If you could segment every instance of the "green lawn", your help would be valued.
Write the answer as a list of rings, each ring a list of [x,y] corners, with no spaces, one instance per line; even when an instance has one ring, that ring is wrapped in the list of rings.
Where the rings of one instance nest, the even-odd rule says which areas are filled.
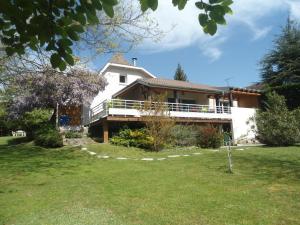
[[[291,225],[300,224],[300,147],[278,148],[248,148],[243,151],[233,150],[233,157],[235,174],[226,173],[227,167],[226,154],[224,150],[217,152],[196,149],[186,150],[169,150],[158,153],[151,153],[136,149],[129,149],[101,144],[88,146],[89,150],[116,157],[121,156],[132,158],[151,157],[162,157],[171,154],[185,154],[202,151],[201,155],[173,158],[162,161],[152,161],[105,159],[99,159],[75,148],[47,149],[35,147],[31,143],[14,145],[7,144],[8,138],[0,138],[0,224],[11,225],[34,225],[86,224],[95,225],[99,224],[130,225],[192,225],[196,224],[211,225],[236,225],[249,224],[258,225],[271,224],[278,225],[282,224]]]

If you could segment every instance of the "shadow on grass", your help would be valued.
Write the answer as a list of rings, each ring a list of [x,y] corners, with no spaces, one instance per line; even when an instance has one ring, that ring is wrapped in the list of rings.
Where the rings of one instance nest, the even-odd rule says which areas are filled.
[[[40,147],[35,146],[31,143],[25,143],[20,144],[21,138],[16,138],[12,142],[8,140],[8,144],[0,146],[0,169],[4,172],[17,172],[15,173],[24,172],[34,172],[44,170],[48,170],[53,168],[70,169],[76,167],[81,164],[79,163],[78,156],[73,152],[78,149],[72,148],[48,149]],[[10,143],[14,143],[13,145],[9,144]]]
[[[281,154],[284,150],[280,151],[278,155],[275,151],[271,151],[266,154],[243,154],[233,155],[234,164],[238,164],[239,169],[244,170],[246,174],[254,175],[256,178],[261,179],[268,181],[274,181],[280,179],[284,179],[295,180],[299,181],[300,177],[300,148],[299,153],[291,154]]]

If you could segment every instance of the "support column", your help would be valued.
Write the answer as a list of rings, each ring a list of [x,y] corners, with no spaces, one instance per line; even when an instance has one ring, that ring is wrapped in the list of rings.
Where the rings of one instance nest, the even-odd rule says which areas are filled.
[[[216,113],[216,101],[215,96],[211,95],[209,97],[209,111],[213,111],[211,112],[215,111]]]
[[[107,121],[103,121],[103,141],[104,143],[108,143],[109,141],[109,126]]]

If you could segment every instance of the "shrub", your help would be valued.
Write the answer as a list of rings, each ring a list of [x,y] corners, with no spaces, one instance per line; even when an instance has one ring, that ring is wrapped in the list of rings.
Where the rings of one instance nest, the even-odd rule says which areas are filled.
[[[175,125],[171,130],[172,144],[178,146],[193,146],[197,145],[197,130],[194,126],[184,125]]]
[[[74,131],[69,131],[65,132],[65,138],[69,138],[67,139],[72,138],[82,138],[82,134],[80,132]]]
[[[50,110],[42,109],[35,109],[33,110],[25,113],[22,119],[22,126],[26,133],[29,138],[33,138],[35,132],[42,128],[43,127],[47,126],[48,123],[52,114]]]
[[[125,146],[130,147],[136,147],[140,148],[151,149],[153,146],[153,138],[150,136],[148,134],[146,130],[146,129],[141,128],[143,129],[132,130],[127,128],[122,130],[121,130],[118,135],[116,135],[110,139],[110,141],[112,144]]]
[[[257,127],[258,139],[263,143],[273,146],[286,146],[295,144],[299,139],[300,133],[295,114],[287,109],[284,97],[273,92],[266,95],[266,111],[258,111],[255,117]]]
[[[35,132],[34,137],[34,141],[36,145],[44,147],[52,147],[50,148],[62,147],[63,145],[63,139],[61,135],[57,129],[53,126],[48,125],[41,128],[37,131]]]
[[[203,148],[220,148],[223,142],[223,135],[220,133],[218,129],[212,126],[207,126],[199,129],[198,145]]]

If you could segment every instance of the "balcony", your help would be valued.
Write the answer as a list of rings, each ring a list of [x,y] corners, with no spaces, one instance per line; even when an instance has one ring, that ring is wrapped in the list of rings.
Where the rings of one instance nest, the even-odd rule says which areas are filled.
[[[123,116],[140,117],[146,115],[143,109],[146,108],[150,111],[155,108],[155,102],[143,101],[130,100],[117,99],[107,100],[92,108],[91,111],[91,123],[107,116]],[[165,102],[165,106],[171,117],[186,118],[192,118],[215,119],[231,119],[231,108],[227,106],[216,106],[212,107],[208,105],[188,104],[177,103],[173,103]]]

